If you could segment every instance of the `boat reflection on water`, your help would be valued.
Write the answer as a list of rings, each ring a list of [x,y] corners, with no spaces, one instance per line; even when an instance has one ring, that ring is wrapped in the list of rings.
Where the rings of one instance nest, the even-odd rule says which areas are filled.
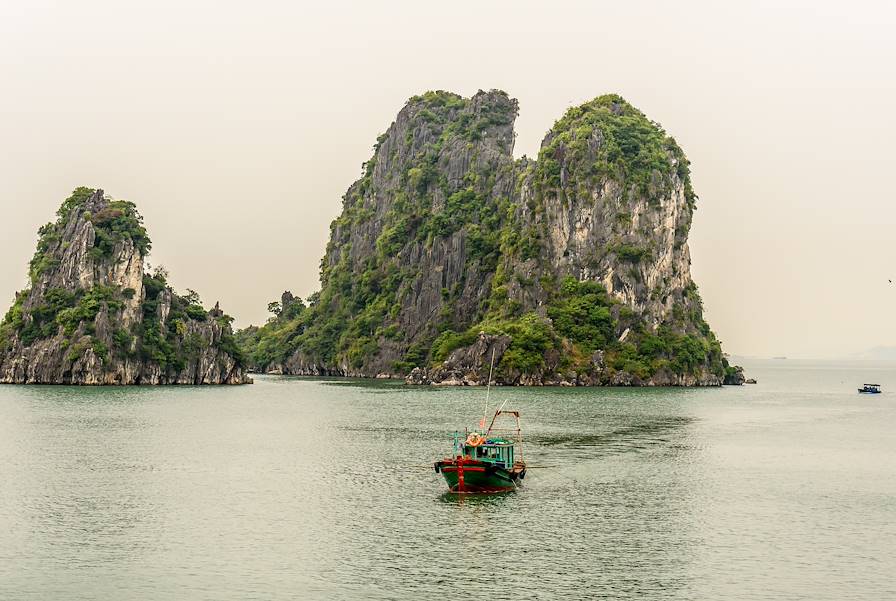
[[[510,497],[514,496],[514,491],[506,491],[488,494],[459,494],[455,492],[447,491],[438,496],[441,503],[463,506],[468,505],[474,507],[496,507],[501,505]]]

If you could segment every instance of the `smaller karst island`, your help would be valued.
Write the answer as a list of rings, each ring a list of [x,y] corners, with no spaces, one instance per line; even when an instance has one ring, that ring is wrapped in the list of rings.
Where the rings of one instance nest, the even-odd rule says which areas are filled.
[[[320,290],[303,301],[288,292],[268,306],[273,314],[266,324],[232,333],[231,319],[216,306],[206,311],[195,293],[176,294],[167,283],[165,270],[144,271],[150,241],[134,203],[108,198],[102,191],[79,187],[60,207],[57,220],[40,228],[37,250],[29,266],[29,287],[18,294],[0,326],[0,382],[65,384],[239,384],[251,382],[247,372],[291,375],[396,378],[411,384],[482,385],[490,378],[498,385],[647,386],[715,386],[744,383],[743,369],[728,364],[720,343],[704,319],[701,299],[690,273],[689,230],[697,201],[686,156],[672,137],[619,95],[604,95],[570,109],[548,130],[536,159],[513,157],[518,102],[502,91],[492,90],[466,98],[443,90],[412,97],[377,141],[359,179],[348,188],[321,263]]]
[[[177,295],[167,283],[164,269],[145,273],[145,258],[152,244],[134,203],[109,198],[103,191],[83,187],[75,190],[60,206],[56,220],[40,228],[37,248],[28,268],[29,287],[16,294],[15,301],[0,324],[0,383],[111,385],[150,384],[250,384],[231,326],[232,319],[216,307],[206,311],[197,294]]]

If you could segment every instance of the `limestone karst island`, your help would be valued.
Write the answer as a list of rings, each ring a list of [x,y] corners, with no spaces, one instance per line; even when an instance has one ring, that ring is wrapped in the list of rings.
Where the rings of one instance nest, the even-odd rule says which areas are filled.
[[[495,89],[468,98],[442,91],[412,97],[377,143],[360,179],[348,188],[321,264],[321,290],[304,301],[288,293],[270,307],[275,314],[265,325],[231,333],[231,319],[217,307],[207,311],[193,292],[181,297],[168,286],[164,270],[146,273],[143,265],[151,243],[134,203],[110,199],[102,191],[79,187],[60,207],[57,220],[40,228],[37,250],[29,265],[29,287],[18,294],[0,326],[0,381],[9,383],[106,384],[235,384],[248,382],[247,371],[298,375],[400,378],[412,384],[483,384],[493,368],[495,382],[507,385],[638,385],[705,386],[743,383],[742,370],[728,365],[719,343],[703,317],[700,297],[691,276],[687,239],[696,202],[685,153],[665,131],[618,95],[605,95],[567,111],[544,138],[537,160],[512,157],[517,101]]]
[[[249,382],[230,324],[231,318],[216,307],[209,311],[202,307],[196,294],[178,295],[168,286],[164,270],[144,272],[145,258],[152,244],[134,203],[107,198],[102,191],[79,187],[58,209],[58,219],[40,228],[37,249],[29,265],[29,287],[16,295],[15,301],[0,325],[0,383],[97,384],[237,384]]]
[[[517,101],[496,89],[467,98],[440,90],[411,98],[376,144],[361,178],[348,188],[321,264],[321,289],[304,302],[288,293],[270,306],[276,315],[266,324],[237,333],[252,369],[281,374],[406,378],[409,383],[484,384],[494,359],[495,382],[514,385],[716,385],[743,382],[742,370],[728,365],[718,341],[703,317],[700,296],[691,276],[687,239],[697,198],[691,185],[688,159],[672,137],[621,97],[607,94],[569,110],[544,137],[537,160],[512,157]]]

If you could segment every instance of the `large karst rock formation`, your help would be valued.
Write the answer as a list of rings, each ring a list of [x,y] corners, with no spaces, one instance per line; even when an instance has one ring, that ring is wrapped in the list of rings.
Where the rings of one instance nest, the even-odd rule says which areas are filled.
[[[30,264],[29,287],[16,295],[15,301],[0,324],[0,382],[62,384],[237,384],[251,381],[245,376],[240,351],[231,332],[230,319],[216,307],[206,312],[195,293],[180,297],[168,286],[162,269],[151,275],[144,272],[145,258],[151,243],[133,203],[108,199],[101,190],[79,188],[60,207],[57,220],[40,228],[38,248]]]
[[[496,381],[507,384],[594,384],[719,385],[732,371],[702,314],[701,300],[691,277],[687,239],[696,198],[691,186],[688,160],[674,140],[621,97],[607,94],[568,111],[545,136],[537,160],[512,158],[517,102],[498,90],[466,97],[435,91],[410,99],[378,142],[361,178],[344,195],[342,214],[331,224],[331,238],[321,265],[321,291],[303,302],[289,295],[273,306],[276,316],[265,326],[244,331],[240,336],[256,368],[294,374],[408,377],[412,383],[484,383],[494,355]]]

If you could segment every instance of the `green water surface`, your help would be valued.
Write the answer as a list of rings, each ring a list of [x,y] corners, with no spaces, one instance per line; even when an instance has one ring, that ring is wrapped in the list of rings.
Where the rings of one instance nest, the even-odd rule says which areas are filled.
[[[884,599],[896,597],[896,365],[759,361],[746,364],[759,385],[718,389],[492,389],[491,402],[522,411],[527,460],[534,465],[519,492],[482,498],[447,496],[444,481],[429,465],[451,449],[450,433],[481,418],[484,389],[411,388],[393,383],[258,377],[253,387],[137,388],[0,387],[0,599],[217,599],[441,599],[456,595],[488,599]],[[863,382],[882,383],[884,395],[858,395],[855,388]]]

